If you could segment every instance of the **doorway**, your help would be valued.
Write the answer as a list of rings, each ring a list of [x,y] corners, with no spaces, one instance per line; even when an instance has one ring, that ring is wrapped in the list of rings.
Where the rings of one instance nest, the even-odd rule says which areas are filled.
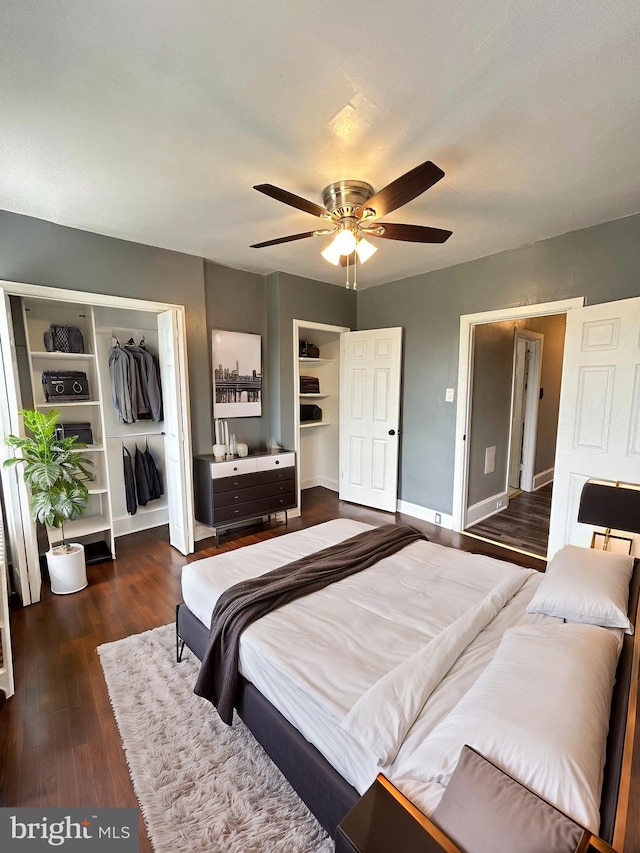
[[[558,408],[562,371],[562,355],[567,311],[582,306],[583,300],[579,298],[461,317],[461,324],[453,520],[454,529],[474,533],[475,524],[490,525],[493,517],[505,526],[513,515],[512,528],[520,527],[529,516],[527,512],[514,512],[523,485],[522,498],[540,492],[536,497],[543,498],[542,488],[553,482]],[[507,545],[507,539],[516,539],[507,546],[546,557],[546,550],[539,534],[532,535],[534,544],[540,541],[534,552],[524,533],[520,536],[523,547],[518,548],[518,534],[514,537],[494,534],[493,538],[485,532],[482,537]],[[526,374],[526,354],[529,349],[529,379],[526,390],[524,376],[518,376],[518,348],[521,361],[521,374]],[[521,416],[521,432],[513,423]],[[516,401],[520,381],[522,401]],[[544,524],[548,530],[548,500]],[[535,372],[540,369],[540,384]],[[516,465],[520,470],[516,480]],[[518,491],[512,488],[517,481]]]

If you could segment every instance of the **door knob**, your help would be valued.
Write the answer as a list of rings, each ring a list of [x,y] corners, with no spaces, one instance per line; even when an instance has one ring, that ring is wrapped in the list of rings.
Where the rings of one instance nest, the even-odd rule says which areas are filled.
[[[388,431],[388,433],[391,437],[392,436],[396,434],[396,431],[393,429],[392,429]]]

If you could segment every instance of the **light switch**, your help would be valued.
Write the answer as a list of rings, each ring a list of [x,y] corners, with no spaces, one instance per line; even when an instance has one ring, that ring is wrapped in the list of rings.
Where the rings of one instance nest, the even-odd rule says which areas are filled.
[[[445,401],[448,402],[453,402],[454,400],[454,388],[446,388],[445,395]]]

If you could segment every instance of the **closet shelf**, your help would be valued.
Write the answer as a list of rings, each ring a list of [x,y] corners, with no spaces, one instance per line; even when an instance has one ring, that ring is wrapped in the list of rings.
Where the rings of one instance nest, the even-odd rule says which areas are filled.
[[[319,393],[300,393],[299,396],[300,398],[319,399],[324,399],[330,396],[329,394]]]
[[[300,357],[298,363],[308,365],[317,364],[329,364],[333,363],[334,359],[320,358]]]
[[[87,359],[88,360],[95,359],[95,353],[71,353],[52,351],[31,351],[30,354],[32,359],[44,359],[52,361],[79,360]]]
[[[65,532],[65,540],[70,541],[75,537],[80,537],[107,530],[111,527],[110,523],[105,516],[87,516],[67,522],[64,526]],[[54,545],[62,542],[62,533],[60,529],[47,527],[50,545]]]
[[[35,403],[36,408],[41,409],[77,408],[78,407],[95,407],[100,405],[99,401],[60,401],[53,403],[49,402],[45,403]]]
[[[304,421],[300,423],[300,428],[302,429],[306,428],[327,426],[331,425],[331,422],[325,421]]]

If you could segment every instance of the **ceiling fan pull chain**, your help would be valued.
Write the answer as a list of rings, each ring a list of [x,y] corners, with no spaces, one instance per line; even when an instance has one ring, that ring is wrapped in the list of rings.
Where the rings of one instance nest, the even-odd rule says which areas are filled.
[[[357,291],[357,258],[355,254],[354,255],[354,262],[353,266],[354,270],[354,280],[353,289]]]

